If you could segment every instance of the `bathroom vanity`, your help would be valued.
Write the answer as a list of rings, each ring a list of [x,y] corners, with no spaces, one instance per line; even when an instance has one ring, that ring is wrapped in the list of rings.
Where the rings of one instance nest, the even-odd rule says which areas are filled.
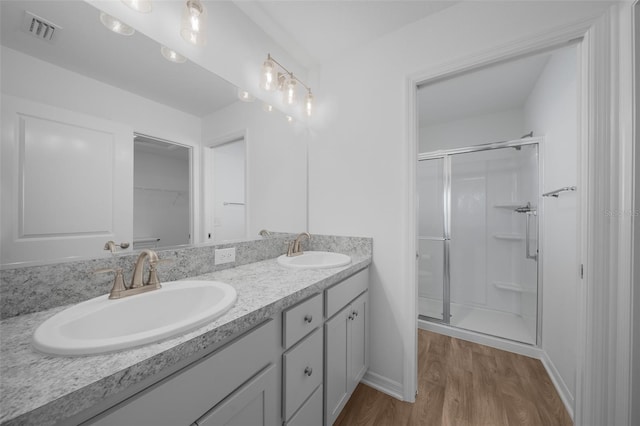
[[[2,425],[26,424],[151,425],[312,425],[332,424],[368,367],[368,267],[372,257],[368,254],[351,254],[351,265],[329,269],[299,270],[283,267],[274,258],[190,278],[222,281],[232,285],[238,293],[238,301],[227,313],[212,323],[177,338],[111,354],[73,358],[44,355],[33,350],[29,341],[36,325],[63,309],[59,308],[3,320],[2,375]]]

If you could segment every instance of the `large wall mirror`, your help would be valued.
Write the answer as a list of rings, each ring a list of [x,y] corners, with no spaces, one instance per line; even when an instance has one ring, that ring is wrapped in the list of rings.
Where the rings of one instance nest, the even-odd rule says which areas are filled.
[[[307,128],[299,123],[289,123],[281,112],[267,112],[261,103],[240,101],[237,88],[214,74],[173,53],[139,32],[128,35],[115,34],[101,23],[101,10],[83,1],[1,1],[2,176],[2,237],[1,264],[6,267],[110,255],[102,249],[108,240],[130,245],[117,251],[233,241],[258,238],[259,229],[299,232],[307,228]]]

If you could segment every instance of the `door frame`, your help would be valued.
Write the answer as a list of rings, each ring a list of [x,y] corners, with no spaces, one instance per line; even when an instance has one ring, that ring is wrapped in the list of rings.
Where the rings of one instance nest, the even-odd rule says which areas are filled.
[[[633,84],[632,67],[621,67],[632,59],[632,2],[627,1],[614,4],[602,14],[576,23],[491,48],[462,59],[434,66],[407,76],[405,80],[405,97],[407,101],[406,198],[408,217],[406,222],[403,260],[408,288],[405,302],[413,329],[405,331],[408,335],[404,366],[404,400],[414,401],[417,390],[417,318],[416,241],[416,170],[418,129],[416,95],[418,85],[470,71],[485,66],[565,45],[579,39],[578,87],[580,99],[579,136],[579,184],[582,188],[579,253],[586,272],[578,287],[578,350],[574,424],[629,424],[631,402],[630,398],[632,289],[631,284],[632,259],[631,254],[632,217],[623,215],[614,219],[603,214],[607,210],[623,211],[633,206],[633,155],[632,94]]]

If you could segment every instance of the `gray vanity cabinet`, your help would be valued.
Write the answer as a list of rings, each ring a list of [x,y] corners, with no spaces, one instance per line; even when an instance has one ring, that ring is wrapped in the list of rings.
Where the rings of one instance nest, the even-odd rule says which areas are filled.
[[[279,421],[276,398],[278,390],[278,375],[274,365],[270,365],[238,390],[224,400],[208,413],[195,422],[192,426],[263,426],[278,425]]]
[[[365,270],[327,290],[327,312],[333,312],[342,307],[335,315],[325,322],[325,425],[332,425],[336,419],[366,371],[368,364],[368,290],[368,271]]]
[[[236,421],[255,417],[259,411],[261,404],[270,409],[262,412],[263,421],[255,424],[267,426],[279,424],[278,401],[278,375],[275,367],[279,354],[278,344],[280,333],[277,321],[269,320],[213,353],[175,373],[126,400],[89,422],[93,426],[133,425],[137,426],[180,425],[191,425],[200,420],[202,425],[216,424],[244,424]],[[226,419],[225,422],[218,423],[216,419]]]

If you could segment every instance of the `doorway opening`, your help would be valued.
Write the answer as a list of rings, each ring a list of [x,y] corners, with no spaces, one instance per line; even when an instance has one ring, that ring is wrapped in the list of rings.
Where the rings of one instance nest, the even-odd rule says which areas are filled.
[[[246,180],[246,138],[243,134],[227,138],[223,143],[207,147],[205,155],[206,166],[205,187],[205,196],[206,210],[205,217],[207,233],[206,240],[217,243],[246,239],[248,235]]]
[[[134,192],[133,249],[169,247],[191,244],[191,160],[191,148],[174,142],[146,135],[135,133],[134,138]]]

